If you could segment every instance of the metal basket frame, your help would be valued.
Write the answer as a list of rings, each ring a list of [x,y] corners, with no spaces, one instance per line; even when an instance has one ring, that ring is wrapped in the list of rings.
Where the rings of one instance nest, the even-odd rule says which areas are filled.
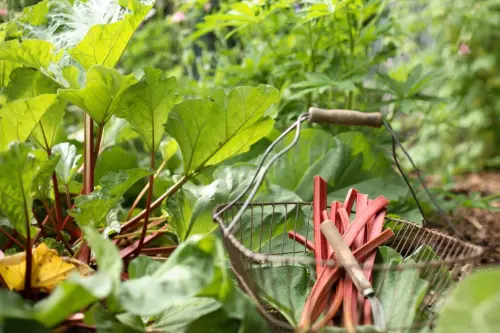
[[[421,270],[438,269],[445,267],[452,272],[452,278],[462,274],[461,270],[469,264],[476,262],[484,253],[483,248],[443,233],[409,221],[393,218],[386,218],[385,224],[392,222],[395,235],[386,244],[405,257],[420,245],[428,245],[440,256],[441,260],[432,260],[411,264],[404,263],[396,265],[377,264],[373,265],[373,271],[406,270]],[[226,205],[219,205],[214,210],[214,220],[218,223],[223,235],[223,242],[228,252],[231,265],[240,286],[256,303],[260,312],[272,325],[290,330],[294,328],[289,323],[268,312],[260,295],[258,284],[250,271],[254,265],[270,264],[275,265],[312,265],[320,263],[313,258],[306,256],[307,250],[301,245],[297,245],[299,250],[292,253],[277,253],[265,254],[253,251],[246,247],[236,234],[239,229],[233,228],[228,232],[227,228],[231,219],[230,212],[234,218],[234,210],[239,211],[241,217],[242,213],[239,209],[245,204],[239,203]],[[312,210],[312,202],[264,202],[246,204],[245,211],[250,211],[250,224],[256,218],[263,215],[264,207],[272,207],[273,221],[276,207],[284,208],[286,218],[293,209],[287,210],[288,206],[294,206],[296,211],[296,219],[300,209],[305,207]],[[443,286],[443,291],[448,291],[454,281],[433,281]],[[339,267],[338,263],[332,259],[319,262],[324,265],[330,267]],[[306,223],[311,225],[311,215],[307,214]],[[260,208],[261,214],[253,211]],[[421,326],[415,325],[410,328],[418,328]],[[401,330],[407,330],[409,327],[402,327]],[[240,217],[240,224],[244,223]],[[289,231],[284,228],[283,233]],[[392,331],[397,330],[391,327]]]
[[[333,260],[317,262],[314,258],[307,258],[305,246],[302,257],[293,245],[292,255],[286,255],[282,252],[266,254],[261,253],[260,244],[258,252],[252,251],[252,225],[254,217],[254,207],[261,207],[263,217],[264,207],[271,206],[273,210],[271,222],[271,231],[276,206],[280,205],[285,207],[285,222],[282,235],[288,231],[286,227],[288,216],[287,209],[288,205],[295,205],[298,219],[299,207],[309,206],[311,211],[312,202],[285,202],[251,203],[270,166],[281,156],[287,152],[298,142],[302,123],[306,121],[359,126],[357,125],[379,127],[384,125],[392,137],[392,150],[394,162],[408,187],[423,217],[422,225],[403,220],[387,218],[385,222],[400,226],[399,230],[393,230],[396,235],[386,244],[395,245],[393,249],[399,253],[403,248],[408,250],[400,255],[405,258],[409,250],[417,245],[429,245],[441,260],[424,260],[418,263],[391,265],[374,265],[373,270],[393,271],[418,270],[419,275],[423,269],[435,268],[441,272],[442,266],[453,272],[462,270],[469,263],[473,263],[483,255],[485,249],[461,240],[461,235],[427,188],[418,169],[390,126],[379,113],[368,114],[349,110],[324,110],[311,107],[308,112],[303,114],[274,141],[265,151],[252,178],[244,190],[228,204],[215,207],[212,218],[219,224],[224,244],[228,252],[232,268],[241,286],[255,302],[266,319],[275,326],[290,329],[291,325],[273,316],[266,311],[261,301],[258,284],[250,272],[252,265],[303,265],[319,264],[331,267],[341,267]],[[447,224],[457,237],[453,237],[426,227],[429,223],[410,182],[398,161],[395,146],[399,146],[407,157],[420,180],[427,195]],[[235,235],[235,226],[242,221],[243,215],[250,209],[250,249]],[[295,130],[292,141],[266,161],[278,143]],[[259,237],[262,242],[262,226],[265,220],[261,220]],[[238,210],[233,214],[229,219],[228,212],[234,209]],[[305,222],[310,225],[310,213]],[[449,281],[445,281],[443,287],[449,287]],[[247,199],[242,202],[243,197],[248,193]],[[293,229],[296,233],[297,219]],[[430,283],[428,292],[432,289]]]

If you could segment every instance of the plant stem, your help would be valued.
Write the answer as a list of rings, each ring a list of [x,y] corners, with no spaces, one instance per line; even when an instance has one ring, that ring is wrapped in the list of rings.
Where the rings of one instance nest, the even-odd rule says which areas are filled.
[[[157,199],[149,206],[150,210],[155,209],[160,206],[163,201],[168,198],[175,193],[191,178],[193,174],[185,175],[176,183]],[[121,230],[122,232],[130,229],[134,227],[146,214],[146,210],[143,210],[142,212],[135,216],[131,219],[124,223]]]
[[[84,142],[85,140],[84,148],[84,185],[83,194],[88,194],[92,192],[94,183],[94,178],[93,165],[94,167],[93,158],[94,151],[93,146],[93,121],[91,117],[87,114],[85,114],[84,119]]]
[[[148,255],[167,254],[169,254],[173,252],[177,247],[177,245],[172,245],[174,246],[170,246],[151,248],[146,248],[142,250],[142,253]]]
[[[43,221],[39,224],[40,226],[40,230],[39,230],[34,238],[33,242],[36,243],[40,239],[40,235],[44,236],[44,237],[46,236],[45,225],[48,221],[50,216],[46,215]],[[42,231],[42,227],[45,232],[43,234]],[[36,219],[36,216],[35,217]],[[38,220],[37,221],[38,223]]]
[[[65,190],[67,205],[68,209],[72,208],[71,207],[71,198],[68,184],[63,185],[65,186]]]
[[[98,126],[96,140],[93,152],[93,170],[94,170],[96,165],[99,153],[101,143],[103,134],[104,126],[103,124],[102,124]]]
[[[24,250],[25,248],[26,247],[13,236],[2,228],[0,228],[0,232],[4,234],[8,239],[17,245],[22,249]]]
[[[44,238],[47,238],[48,235],[45,230],[43,223],[48,217],[47,215],[46,218],[44,221],[40,221],[40,220],[37,216],[33,207],[32,209],[32,213],[36,221],[41,233]],[[34,239],[34,241],[35,243],[38,239],[39,234],[36,235]]]
[[[58,182],[56,173],[55,170],[52,174],[52,180],[54,191],[55,211],[57,223],[57,227],[60,228],[63,222],[62,209],[62,207],[60,197],[60,193],[58,189]]]
[[[52,211],[49,207],[47,201],[43,200],[45,201],[42,201],[44,207],[47,215],[53,226],[55,230],[59,230],[56,222],[53,217],[52,212]]]
[[[128,213],[127,216],[127,220],[131,218],[133,213],[133,211],[148,189],[150,185],[149,182],[148,182],[141,191],[130,208]],[[166,161],[163,161],[154,175],[154,178],[156,178],[166,165]]]
[[[22,191],[23,208],[25,221],[26,233],[25,249],[26,255],[26,266],[25,275],[24,288],[27,297],[31,296],[31,290],[32,268],[32,255],[31,236],[31,232],[30,227],[31,227],[29,214],[28,209],[28,201],[24,191]],[[23,180],[22,182],[22,177],[19,173],[18,176],[22,186]]]
[[[54,196],[55,206],[56,219],[57,223],[56,229],[59,229],[62,225],[63,221],[62,210],[59,188],[58,184],[57,175],[55,171],[53,171],[52,176],[52,180]],[[51,154],[52,154],[50,149],[47,149],[47,154],[50,159]]]
[[[140,254],[146,234],[148,223],[148,221],[151,209],[151,205],[155,175],[154,174],[149,176],[149,185],[147,197],[146,202],[146,211],[143,224],[141,237],[140,237],[138,245],[136,251],[135,255],[137,256]],[[155,153],[156,152],[152,151],[150,157],[151,168],[155,170]]]
[[[124,234],[118,235],[112,238],[114,239],[114,240],[127,238],[130,237],[142,235],[144,233],[141,231],[139,232],[135,232]],[[159,233],[166,233],[171,232],[168,230],[160,231],[156,230],[152,230],[148,229],[146,232],[146,234]]]
[[[308,71],[315,73],[315,60],[316,56],[315,51],[315,44],[313,40],[313,36],[311,27],[311,23],[309,20],[308,25],[308,34],[310,46],[310,53],[311,51],[308,67]],[[312,105],[312,101],[313,95],[311,91],[307,96],[307,107],[313,106]]]
[[[350,50],[351,69],[351,71],[354,66],[354,59],[355,45],[355,41],[354,36],[352,30],[352,25],[351,21],[348,10],[346,13],[346,17],[347,19],[349,32]],[[351,111],[354,107],[354,93],[352,90],[348,92],[347,104],[346,108]]]
[[[47,213],[47,217],[51,220],[54,226],[54,230],[56,234],[57,238],[57,240],[60,240],[63,244],[68,252],[73,255],[73,251],[70,245],[63,236],[62,234],[61,227],[57,226],[52,217],[51,212],[46,201],[42,201],[45,209]]]
[[[86,113],[84,116],[84,183],[83,194],[88,194],[93,191],[94,183],[94,165],[93,156],[94,152],[93,147],[93,121],[91,117]],[[90,260],[90,249],[84,240],[83,240],[78,259],[86,264],[88,264]]]

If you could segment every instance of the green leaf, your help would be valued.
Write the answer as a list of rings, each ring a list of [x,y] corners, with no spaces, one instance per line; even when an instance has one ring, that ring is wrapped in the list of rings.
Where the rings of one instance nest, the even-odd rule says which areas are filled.
[[[127,150],[117,145],[104,150],[99,156],[96,166],[95,171],[95,181],[98,183],[102,177],[111,172],[118,172],[123,169],[130,169],[138,167],[138,162],[136,154],[132,154]]]
[[[134,130],[133,126],[124,119],[113,116],[106,124],[104,128],[104,135],[102,141],[102,146],[110,146],[126,142],[129,142],[139,137],[139,134]]]
[[[395,80],[385,73],[377,72],[377,76],[378,78],[381,82],[395,93],[397,97],[401,98],[405,97],[406,93],[407,93],[406,88],[405,82],[402,82]]]
[[[60,85],[37,70],[30,68],[17,68],[11,73],[10,82],[5,92],[8,102],[20,99],[31,99],[46,94],[56,94]],[[52,148],[58,127],[64,115],[65,108],[67,103],[57,98],[47,110],[33,131],[32,136],[40,146],[47,150]]]
[[[167,307],[163,312],[158,315],[153,327],[155,327],[165,333],[174,333],[189,332],[189,325],[193,322],[205,315],[210,314],[221,308],[222,304],[214,299],[206,298],[192,298],[183,302]],[[206,326],[207,329],[212,326]]]
[[[137,83],[129,87],[123,95],[120,106],[116,114],[119,117],[124,118],[131,123],[144,141],[150,151],[156,151],[160,144],[163,133],[163,125],[166,121],[169,113],[176,100],[177,80],[173,77],[167,78],[161,69],[144,68],[144,77]]]
[[[23,8],[22,15],[17,19],[21,22],[34,26],[39,26],[45,24],[47,20],[46,16],[49,12],[50,3],[49,0],[44,0],[34,5],[28,6]]]
[[[101,192],[120,197],[124,195],[127,190],[139,180],[150,175],[154,173],[152,169],[143,169],[137,168],[135,169],[121,170],[117,172],[111,172],[106,175],[100,179]]]
[[[129,169],[116,172],[111,172],[100,179],[100,185],[102,189],[94,191],[86,195],[81,195],[76,198],[75,203],[77,208],[73,209],[70,213],[75,219],[80,226],[90,226],[96,228],[104,226],[107,215],[118,203],[127,190],[139,180],[153,173],[151,170],[139,169]]]
[[[168,200],[167,205],[168,210],[172,216],[172,224],[178,237],[181,241],[186,239],[191,234],[206,234],[211,232],[218,227],[214,222],[210,223],[210,212],[213,207],[214,199],[217,189],[217,182],[208,185],[198,187],[191,184],[186,184],[183,189],[174,196]]]
[[[133,13],[125,15],[124,19],[110,24],[101,24],[91,27],[84,39],[74,48],[68,51],[71,57],[77,61],[87,70],[96,65],[102,65],[108,67],[114,67],[119,60],[133,34],[141,22],[151,9],[153,5],[143,5],[138,1],[134,1],[133,9]]]
[[[225,266],[226,258],[221,241],[212,235],[201,236],[197,235],[191,237],[181,244],[171,256],[168,261],[164,263],[151,275],[145,275],[140,278],[124,282],[119,297],[121,303],[125,310],[133,314],[149,316],[155,314],[159,316],[156,326],[163,328],[168,325],[167,331],[176,328],[181,332],[198,332],[202,329],[217,332],[223,328],[227,331],[232,331],[245,333],[268,331],[265,323],[248,297],[236,288]],[[191,313],[189,326],[185,327],[185,318],[188,305]],[[209,302],[208,297],[222,304],[222,309],[217,310],[217,304]]]
[[[77,67],[73,66],[67,66],[62,69],[62,75],[65,81],[66,81],[66,85],[64,86],[67,86],[73,89],[79,89],[81,85],[80,80],[80,71]]]
[[[44,200],[46,200],[50,197],[51,183],[51,177],[60,159],[60,155],[51,155],[49,159],[41,166],[37,174],[34,178],[32,188],[33,198]]]
[[[35,314],[35,318],[40,322],[49,327],[52,327],[64,321],[68,316],[93,303],[108,296],[111,292],[113,286],[111,278],[108,275],[98,272],[88,277],[82,277],[78,274],[72,275],[66,280],[59,284],[52,292],[49,297],[37,303],[34,308]]]
[[[147,275],[137,279],[125,281],[122,285],[118,296],[121,304],[125,310],[131,313],[143,316],[148,316],[158,314],[174,304],[182,302],[200,293],[206,288],[219,280],[221,267],[216,264],[218,245],[214,236],[208,235],[203,237],[195,236],[189,238],[177,248],[163,265],[151,275]]]
[[[59,129],[59,125],[61,122],[64,116],[67,103],[61,99],[57,99],[47,110],[42,117],[39,122],[34,129],[31,136],[40,146],[47,150],[51,150],[55,142],[57,133]]]
[[[5,289],[0,289],[0,318],[10,318],[29,319],[33,317],[33,310],[31,305],[22,298],[19,294],[9,290]]]
[[[349,189],[354,187],[358,192],[366,194],[371,198],[374,198],[380,195],[384,195],[388,200],[398,200],[408,195],[408,188],[400,175],[394,172],[390,172],[388,175],[374,178],[370,175],[367,179],[334,191],[328,194],[329,201],[338,200],[343,200],[345,197]]]
[[[207,165],[213,165],[241,153],[248,151],[249,147],[267,134],[272,128],[274,122],[270,119],[260,121],[269,106],[279,101],[279,92],[271,86],[261,85],[257,88],[253,87],[239,87],[234,89],[227,94],[222,90],[217,90],[212,93],[209,101],[200,99],[186,100],[175,106],[170,115],[165,129],[178,143],[183,156],[185,173],[198,170]]]
[[[101,304],[95,304],[85,315],[85,322],[89,321],[87,317],[91,315],[93,320],[92,324],[96,326],[97,331],[101,333],[130,333],[145,332],[144,325],[140,317],[125,313],[115,315],[107,309]]]
[[[78,89],[63,89],[59,90],[59,95],[68,101],[78,106],[91,116],[98,125],[104,125],[116,111],[119,105],[123,93],[132,85],[137,82],[133,75],[126,76],[112,68],[97,65],[90,68],[86,75],[86,84],[84,88]]]
[[[129,279],[134,279],[149,275],[153,275],[158,269],[162,263],[147,256],[139,256],[130,262],[128,267],[128,271]]]
[[[433,250],[430,246],[426,245],[422,245],[415,250],[412,254],[405,259],[414,261],[418,263],[426,262],[430,263],[433,262],[433,264],[423,268],[420,271],[420,277],[430,282],[432,287],[436,293],[441,293],[449,288],[452,282],[452,278],[450,272],[446,264],[439,265],[435,265],[436,262],[441,262],[442,260]]]
[[[342,163],[340,159],[344,157],[341,150],[336,147],[336,143],[333,137],[322,130],[308,129],[301,130],[299,140],[291,150],[273,163],[267,174],[267,178],[274,184],[295,192],[305,201],[312,200],[312,185],[313,176],[317,175],[321,176],[331,183],[337,178],[334,173],[336,164]],[[275,149],[277,151],[287,146],[292,142],[295,133],[291,133],[285,137],[283,141],[279,143]]]
[[[32,204],[31,193],[34,180],[42,169],[45,160],[41,160],[41,154],[25,144],[20,145],[12,145],[8,152],[0,155],[0,210],[6,216],[17,232],[26,237],[26,221],[31,222],[32,216]]]
[[[408,192],[406,186],[392,169],[391,164],[382,152],[374,150],[367,139],[361,133],[353,132],[345,132],[335,137],[321,130],[315,129],[304,129],[301,133],[298,141],[292,149],[275,162],[268,171],[268,179],[273,183],[298,194],[303,201],[312,201],[313,189],[311,183],[314,176],[318,175],[327,180],[332,199],[343,199],[349,188],[353,187],[365,193],[372,193],[377,196],[383,193],[391,199],[396,199]],[[277,145],[276,149],[282,149],[290,144],[294,137],[294,133],[290,133]],[[388,192],[382,192],[381,183],[387,188]]]
[[[0,60],[0,89],[5,89],[3,88],[7,87],[10,82],[10,75],[13,70],[17,68],[22,66],[23,65],[10,61],[4,60]]]
[[[218,299],[223,303],[223,309],[229,319],[226,324],[214,332],[220,332],[221,329],[232,323],[232,319],[236,319],[240,322],[237,330],[234,330],[240,333],[265,332],[271,331],[270,328],[258,311],[252,300],[239,288],[235,288],[232,282],[224,298],[219,297]],[[198,328],[198,330],[195,329],[191,332],[196,332],[206,326],[203,321],[194,327]],[[209,317],[211,315],[205,315],[203,318]],[[189,326],[194,326],[193,324]]]
[[[87,242],[95,254],[99,272],[105,272],[111,279],[117,283],[119,283],[123,265],[118,249],[114,243],[106,238],[104,238],[96,231],[91,228],[86,227],[84,230]]]
[[[472,274],[459,283],[450,296],[445,302],[438,318],[437,326],[435,332],[438,333],[493,332],[497,332],[500,328],[500,323],[498,313],[500,306],[500,295],[498,285],[500,278],[500,269],[496,268],[486,268]]]
[[[57,96],[53,94],[45,94],[31,99],[26,99],[16,100],[7,104],[2,108],[0,110],[0,152],[6,150],[9,144],[15,141],[22,142],[26,141],[29,136],[44,115],[56,101]]]
[[[58,83],[48,77],[37,70],[32,68],[15,68],[10,75],[10,83],[5,92],[8,101],[12,101],[18,99],[33,98],[45,94],[55,94],[60,87]]]
[[[52,152],[61,156],[61,157],[55,169],[58,176],[63,182],[64,184],[68,185],[72,180],[79,165],[78,162],[81,157],[80,153],[77,156],[77,150],[75,146],[67,142],[61,143],[53,147]]]
[[[388,269],[374,271],[373,284],[374,288],[377,292],[377,296],[381,302],[383,306],[389,331],[400,329],[402,327],[411,327],[418,310],[429,288],[429,282],[420,278],[418,270],[409,268],[398,270],[394,266],[403,263],[410,265],[416,263],[410,259],[403,260],[401,255],[391,248],[382,246],[378,250],[377,262],[388,265]]]
[[[0,322],[0,332],[17,333],[31,332],[42,333],[50,333],[53,331],[48,328],[42,325],[38,322],[34,320],[29,319],[7,318]]]
[[[36,39],[26,40],[22,42],[15,40],[6,41],[0,44],[0,60],[6,60],[21,64],[28,67],[47,70],[52,61],[57,60],[54,54],[55,48],[50,42]]]
[[[164,161],[169,161],[171,157],[175,155],[179,148],[177,143],[174,139],[170,138],[168,138],[168,139],[162,142],[161,141],[160,148],[161,153]]]
[[[261,289],[263,298],[279,311],[292,325],[296,327],[302,314],[302,310],[306,300],[312,287],[311,279],[306,268],[298,266],[282,266],[278,267],[271,267],[253,268],[252,273],[255,277],[260,289]]]

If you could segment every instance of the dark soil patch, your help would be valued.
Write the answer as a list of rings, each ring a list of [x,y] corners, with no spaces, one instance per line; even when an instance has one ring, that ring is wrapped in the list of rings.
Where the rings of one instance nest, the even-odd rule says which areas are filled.
[[[492,204],[497,211],[482,209],[459,209],[455,214],[454,219],[457,223],[458,230],[464,234],[464,240],[477,245],[485,247],[487,251],[481,261],[477,263],[477,266],[483,266],[496,264],[500,264],[500,199]],[[487,173],[471,174],[458,178],[455,186],[454,191],[462,193],[479,192],[483,196],[495,195],[500,193],[500,172],[495,173]]]
[[[487,251],[484,256],[478,264],[480,266],[496,264],[500,264],[500,213],[477,209],[461,209],[458,214],[458,230],[464,234],[465,240],[471,243],[485,247]]]

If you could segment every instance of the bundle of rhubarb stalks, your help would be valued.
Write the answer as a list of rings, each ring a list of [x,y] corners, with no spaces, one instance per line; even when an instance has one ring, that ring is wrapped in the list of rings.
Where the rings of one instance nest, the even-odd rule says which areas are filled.
[[[299,325],[299,331],[316,331],[327,325],[343,326],[350,332],[354,332],[357,325],[372,325],[373,321],[370,304],[356,288],[351,279],[342,267],[337,264],[328,266],[324,265],[326,260],[336,260],[334,251],[327,241],[321,231],[320,226],[324,221],[330,221],[338,230],[347,246],[349,246],[354,256],[363,268],[364,275],[371,282],[373,277],[372,270],[375,260],[377,249],[394,235],[393,231],[389,229],[383,231],[384,221],[389,200],[382,196],[370,200],[366,194],[359,193],[354,189],[350,189],[344,202],[334,201],[327,210],[327,182],[317,175],[314,180],[313,220],[314,238],[314,243],[302,236],[294,232],[289,232],[289,237],[307,247],[315,255],[317,279],[306,301]],[[355,217],[351,219],[351,213],[355,203]]]

